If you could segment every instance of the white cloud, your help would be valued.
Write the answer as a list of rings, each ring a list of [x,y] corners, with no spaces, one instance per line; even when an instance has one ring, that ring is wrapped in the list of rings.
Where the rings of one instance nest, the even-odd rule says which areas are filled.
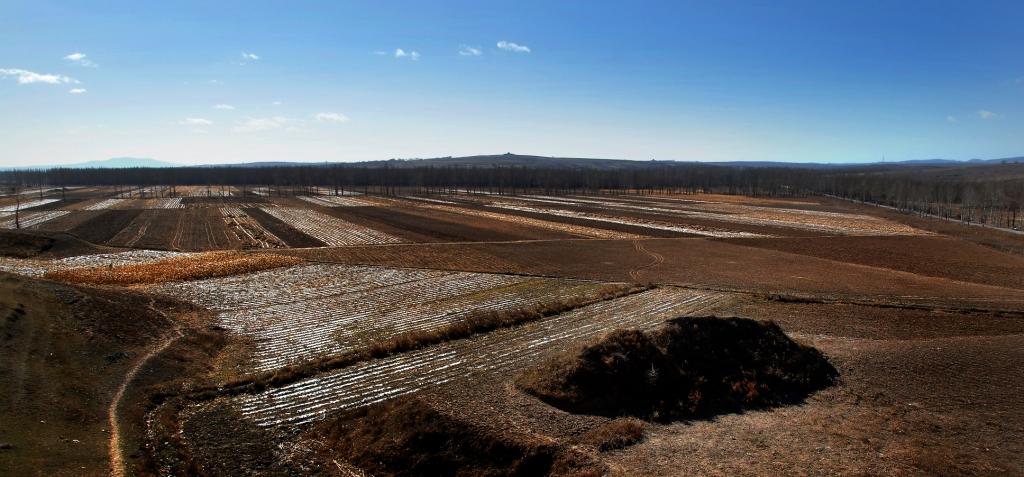
[[[216,79],[212,79],[208,81],[209,84],[217,86],[225,84],[223,82],[223,81]]]
[[[193,118],[189,117],[179,123],[185,125],[200,126],[204,126],[211,125],[214,123],[208,119],[202,118]]]
[[[274,101],[273,100],[272,105],[277,106],[279,106],[283,104],[282,101]]]
[[[416,51],[411,51],[407,52],[401,48],[397,48],[394,52],[394,58],[409,58],[413,60],[418,60],[421,55]]]
[[[340,113],[328,112],[321,112],[314,115],[314,119],[319,122],[346,122],[350,119],[345,115]]]
[[[373,52],[374,55],[383,56],[389,55],[388,54],[388,52],[383,50],[377,50]]]
[[[463,45],[459,50],[458,54],[461,56],[481,56],[483,51],[479,48],[476,48]]]
[[[516,43],[503,40],[497,42],[496,46],[500,49],[513,52],[520,53],[530,53],[531,49],[524,45],[520,45]]]
[[[237,109],[233,106],[228,104],[218,104],[212,107],[215,109],[220,110],[233,110]]]
[[[257,55],[253,53],[248,53],[243,51],[240,56],[245,60],[256,61],[260,59],[260,56]]]
[[[70,90],[69,89],[68,93],[73,94],[82,94],[87,92],[87,90],[83,88],[74,88]]]
[[[20,69],[0,69],[0,77],[15,77],[18,84],[46,83],[47,84],[77,84],[80,82],[67,76],[52,74],[42,74]]]
[[[981,119],[986,120],[996,118],[999,116],[997,114],[991,111],[985,110],[980,110],[979,109],[978,114]]]
[[[958,122],[957,118],[955,116],[951,115],[947,115],[946,117],[946,121],[950,123],[954,123]]]
[[[89,67],[98,67],[98,65],[89,59],[88,59],[86,54],[80,52],[77,52],[64,56],[64,59],[69,61],[80,66]]]
[[[259,118],[250,118],[234,127],[232,131],[239,132],[252,132],[257,131],[277,129],[290,123],[296,122],[297,120],[279,116],[273,116],[275,117]]]

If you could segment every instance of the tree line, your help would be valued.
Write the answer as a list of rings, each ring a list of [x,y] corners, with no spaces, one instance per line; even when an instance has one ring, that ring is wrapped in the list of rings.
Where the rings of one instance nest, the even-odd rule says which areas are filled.
[[[278,194],[304,194],[313,191],[339,194],[349,192],[388,195],[416,193],[569,194],[625,193],[635,194],[704,192],[778,197],[822,194],[892,207],[904,211],[935,215],[948,219],[1010,227],[1022,225],[1021,208],[1024,203],[1024,164],[937,166],[785,167],[747,167],[692,163],[639,163],[634,167],[602,168],[577,168],[497,165],[485,166],[437,166],[426,164],[375,165],[359,164],[303,165],[263,167],[209,167],[13,170],[0,172],[0,182],[12,187],[112,186],[121,190],[139,190],[153,186],[167,186],[156,193],[174,195],[176,186],[235,186],[243,190],[259,188]]]

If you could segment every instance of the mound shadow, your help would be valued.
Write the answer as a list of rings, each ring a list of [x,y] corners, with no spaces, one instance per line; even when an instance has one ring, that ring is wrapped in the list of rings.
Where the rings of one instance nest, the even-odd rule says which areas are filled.
[[[740,318],[684,317],[672,320],[652,330],[621,330],[613,332],[579,349],[554,357],[542,365],[526,371],[517,378],[519,388],[549,404],[568,412],[614,417],[629,416],[652,421],[665,422],[712,418],[716,415],[802,403],[808,395],[834,384],[839,373],[819,350],[797,343],[788,337],[777,324]]]
[[[415,397],[405,397],[352,412],[348,415],[324,421],[309,431],[322,443],[320,461],[329,462],[342,461],[377,476],[448,476],[471,477],[551,476],[597,477],[606,472],[601,465],[579,451],[542,437],[508,430],[499,430],[439,411],[427,402]]]

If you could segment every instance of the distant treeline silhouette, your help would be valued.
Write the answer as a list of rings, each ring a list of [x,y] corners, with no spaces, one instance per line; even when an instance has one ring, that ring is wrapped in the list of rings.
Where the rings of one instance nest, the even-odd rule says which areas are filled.
[[[1010,227],[1019,226],[1020,209],[1024,201],[1024,164],[945,165],[887,165],[831,167],[749,167],[691,163],[637,163],[635,167],[607,169],[509,165],[469,166],[442,166],[406,163],[392,166],[388,162],[260,167],[239,166],[154,168],[13,170],[0,172],[0,181],[10,187],[114,186],[120,188],[138,188],[157,185],[173,186],[196,185],[228,185],[242,188],[269,187],[273,194],[304,194],[316,187],[335,193],[350,191],[382,195],[461,192],[498,194],[687,193],[707,192],[781,197],[823,194],[954,219]]]

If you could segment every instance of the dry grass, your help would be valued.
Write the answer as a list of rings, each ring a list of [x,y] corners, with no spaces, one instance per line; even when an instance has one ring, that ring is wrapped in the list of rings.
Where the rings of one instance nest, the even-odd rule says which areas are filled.
[[[274,254],[249,254],[231,251],[225,252],[210,252],[178,257],[151,263],[104,267],[90,267],[48,271],[43,278],[70,283],[108,285],[132,285],[153,284],[171,281],[192,280],[234,275],[299,264],[304,261],[298,258]]]
[[[644,422],[634,418],[617,418],[592,429],[582,436],[581,443],[592,446],[603,452],[624,448],[642,442],[645,436],[645,426]]]
[[[541,436],[507,430],[496,430],[436,410],[428,403],[415,398],[402,398],[391,402],[377,405],[323,422],[311,431],[322,444],[321,461],[328,462],[340,459],[375,476],[416,476],[421,475],[475,477],[534,476],[599,476],[607,473],[603,466],[577,450]]]

